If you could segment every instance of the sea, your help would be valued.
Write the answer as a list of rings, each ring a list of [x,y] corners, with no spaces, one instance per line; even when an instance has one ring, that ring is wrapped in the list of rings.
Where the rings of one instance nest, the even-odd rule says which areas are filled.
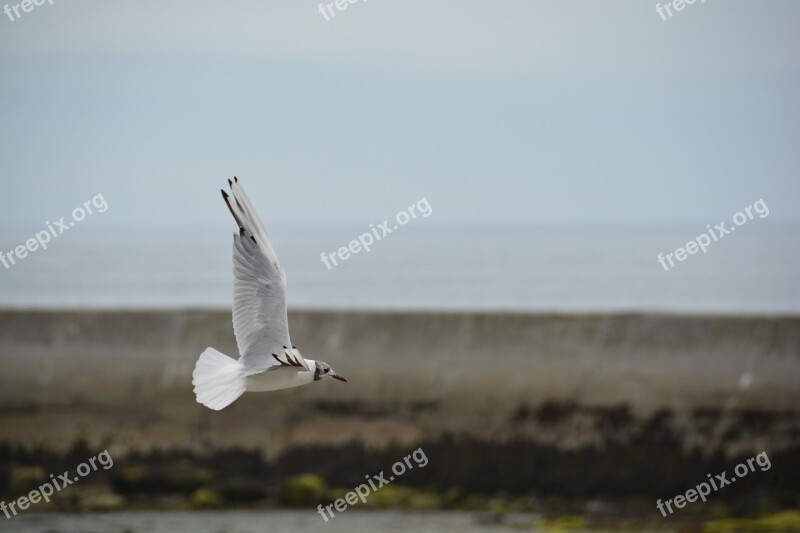
[[[51,514],[24,514],[14,518],[12,530],[4,518],[0,523],[0,531],[6,530],[21,533],[235,533],[315,531],[330,533],[360,533],[417,531],[431,533],[483,533],[530,530],[532,524],[541,524],[543,516],[529,513],[507,514],[505,524],[487,523],[485,513],[475,513],[440,511],[414,512],[372,511],[351,510],[324,521],[319,514],[312,510],[297,511],[202,511],[94,513],[77,515]],[[568,531],[553,526],[546,531]],[[580,529],[570,528],[570,533],[581,533]]]
[[[434,226],[415,221],[374,242],[369,251],[363,250],[327,267],[321,256],[334,253],[371,229],[367,227],[274,227],[269,234],[287,277],[289,309],[309,309],[623,313],[630,312],[768,315],[800,312],[800,228],[757,219],[666,270],[658,261],[658,255],[674,251],[707,230],[703,224],[665,227],[513,226],[504,227]],[[46,250],[37,249],[7,268],[0,264],[0,308],[228,308],[232,302],[231,232],[218,228],[102,228],[85,224],[52,240]],[[10,252],[43,228],[0,228],[0,252]]]

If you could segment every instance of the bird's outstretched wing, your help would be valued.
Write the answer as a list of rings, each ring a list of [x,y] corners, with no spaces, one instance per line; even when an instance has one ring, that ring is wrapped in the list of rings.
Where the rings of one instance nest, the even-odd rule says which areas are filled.
[[[229,180],[232,196],[222,191],[223,197],[239,227],[239,235],[234,235],[233,258],[234,288],[233,315],[233,326],[242,363],[248,374],[260,373],[274,366],[295,366],[299,369],[311,370],[299,352],[292,347],[289,333],[286,306],[286,284],[285,277],[262,223],[238,179]]]

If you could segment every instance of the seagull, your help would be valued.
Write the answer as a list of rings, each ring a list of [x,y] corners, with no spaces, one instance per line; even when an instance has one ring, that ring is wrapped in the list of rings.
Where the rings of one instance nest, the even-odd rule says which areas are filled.
[[[336,374],[328,363],[305,358],[291,342],[289,333],[286,304],[286,279],[262,223],[238,179],[228,180],[232,196],[222,190],[222,195],[240,231],[233,235],[233,258],[234,294],[232,315],[233,327],[240,356],[236,360],[208,346],[199,357],[191,376],[197,402],[213,410],[222,410],[246,392],[261,392],[290,388],[330,378],[345,382],[345,378]]]

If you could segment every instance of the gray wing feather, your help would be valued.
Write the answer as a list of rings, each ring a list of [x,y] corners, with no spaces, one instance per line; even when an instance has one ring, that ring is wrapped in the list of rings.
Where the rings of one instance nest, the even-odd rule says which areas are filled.
[[[242,363],[248,373],[258,373],[278,364],[273,354],[284,356],[286,350],[292,347],[289,332],[286,305],[286,280],[265,230],[252,205],[238,181],[231,183],[233,202],[223,190],[223,196],[240,228],[239,235],[234,235],[233,252],[234,292],[233,311],[233,326]],[[298,361],[305,370],[310,368],[300,355]]]

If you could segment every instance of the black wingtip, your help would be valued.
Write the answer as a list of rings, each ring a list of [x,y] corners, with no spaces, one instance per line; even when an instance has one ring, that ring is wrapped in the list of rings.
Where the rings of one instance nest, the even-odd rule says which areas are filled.
[[[234,180],[237,184],[238,182],[238,177],[234,176]]]
[[[227,202],[228,196],[228,194],[223,189],[219,190],[221,191],[223,197]]]
[[[228,179],[229,186],[231,186],[232,188],[233,183],[231,179]]]

